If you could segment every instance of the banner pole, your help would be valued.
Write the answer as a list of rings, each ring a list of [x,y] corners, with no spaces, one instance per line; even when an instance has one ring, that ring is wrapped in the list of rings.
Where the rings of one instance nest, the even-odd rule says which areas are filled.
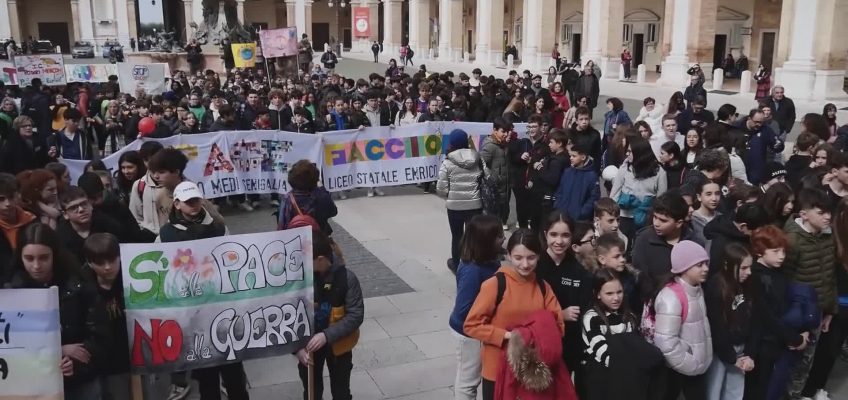
[[[314,382],[315,378],[314,363],[307,364],[308,372],[308,400],[315,400]],[[312,361],[314,355],[311,351],[308,354],[310,361]]]

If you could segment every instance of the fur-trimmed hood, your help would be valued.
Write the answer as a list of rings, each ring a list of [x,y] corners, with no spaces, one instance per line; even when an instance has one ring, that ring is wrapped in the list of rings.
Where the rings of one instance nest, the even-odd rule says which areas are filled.
[[[535,346],[537,344],[529,331],[522,332],[516,330],[512,332],[506,351],[507,360],[512,371],[518,381],[526,388],[536,392],[539,392],[549,388],[553,380],[551,371],[547,364],[541,359],[539,352]],[[523,335],[527,335],[530,334],[528,340],[525,340]]]

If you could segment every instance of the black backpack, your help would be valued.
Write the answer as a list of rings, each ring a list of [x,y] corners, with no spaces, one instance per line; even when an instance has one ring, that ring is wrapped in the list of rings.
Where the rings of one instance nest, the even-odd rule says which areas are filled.
[[[497,281],[497,292],[496,296],[495,307],[492,313],[492,317],[496,314],[498,308],[503,299],[504,294],[506,289],[506,278],[504,272],[496,272],[495,277]],[[539,288],[543,298],[543,300],[546,295],[546,283],[537,273],[536,277],[537,285]]]

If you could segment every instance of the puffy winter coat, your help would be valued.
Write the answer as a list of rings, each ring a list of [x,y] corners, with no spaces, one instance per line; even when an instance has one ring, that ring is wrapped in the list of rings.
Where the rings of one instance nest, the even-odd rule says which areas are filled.
[[[645,121],[651,129],[653,135],[662,134],[662,125],[661,121],[666,109],[663,104],[656,103],[652,111],[648,111],[644,106],[640,109],[638,117],[636,118],[636,122]]]
[[[796,282],[808,284],[814,287],[817,293],[819,306],[824,313],[833,314],[838,312],[835,264],[835,250],[830,230],[817,235],[807,232],[801,225],[800,219],[789,219],[784,228],[789,240],[789,245],[783,266],[790,278]]]
[[[478,153],[470,149],[460,149],[449,153],[441,164],[436,188],[440,195],[447,198],[446,207],[450,210],[471,210],[483,208],[478,180],[482,171]]]
[[[654,344],[662,351],[668,365],[677,372],[689,376],[696,376],[705,373],[712,361],[713,355],[713,347],[710,328],[706,314],[706,307],[702,287],[691,286],[680,278],[676,278],[677,282],[681,285],[688,299],[688,313],[685,321],[681,321],[682,311],[682,305],[678,297],[671,288],[666,287],[661,290],[655,301],[656,318]]]
[[[668,181],[664,169],[658,168],[657,174],[651,177],[643,179],[637,179],[629,163],[625,162],[619,169],[617,174],[613,181],[610,197],[618,203],[622,194],[629,194],[641,201],[649,196],[656,197],[663,193],[667,190]],[[622,208],[621,213],[621,217],[633,218],[635,210]]]
[[[506,147],[495,143],[491,136],[484,138],[480,148],[480,156],[490,171],[493,176],[497,179],[499,195],[503,198],[508,198],[509,192],[509,168]]]
[[[599,182],[598,175],[591,159],[583,165],[566,169],[561,176],[561,180],[555,195],[555,207],[564,212],[570,217],[575,220],[588,220],[592,219],[594,204],[600,197]]]

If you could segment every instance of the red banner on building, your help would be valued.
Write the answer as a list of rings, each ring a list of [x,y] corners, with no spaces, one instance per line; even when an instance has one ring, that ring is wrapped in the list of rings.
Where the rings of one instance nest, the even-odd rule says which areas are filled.
[[[354,36],[358,38],[370,36],[370,7],[353,7],[353,20]]]

